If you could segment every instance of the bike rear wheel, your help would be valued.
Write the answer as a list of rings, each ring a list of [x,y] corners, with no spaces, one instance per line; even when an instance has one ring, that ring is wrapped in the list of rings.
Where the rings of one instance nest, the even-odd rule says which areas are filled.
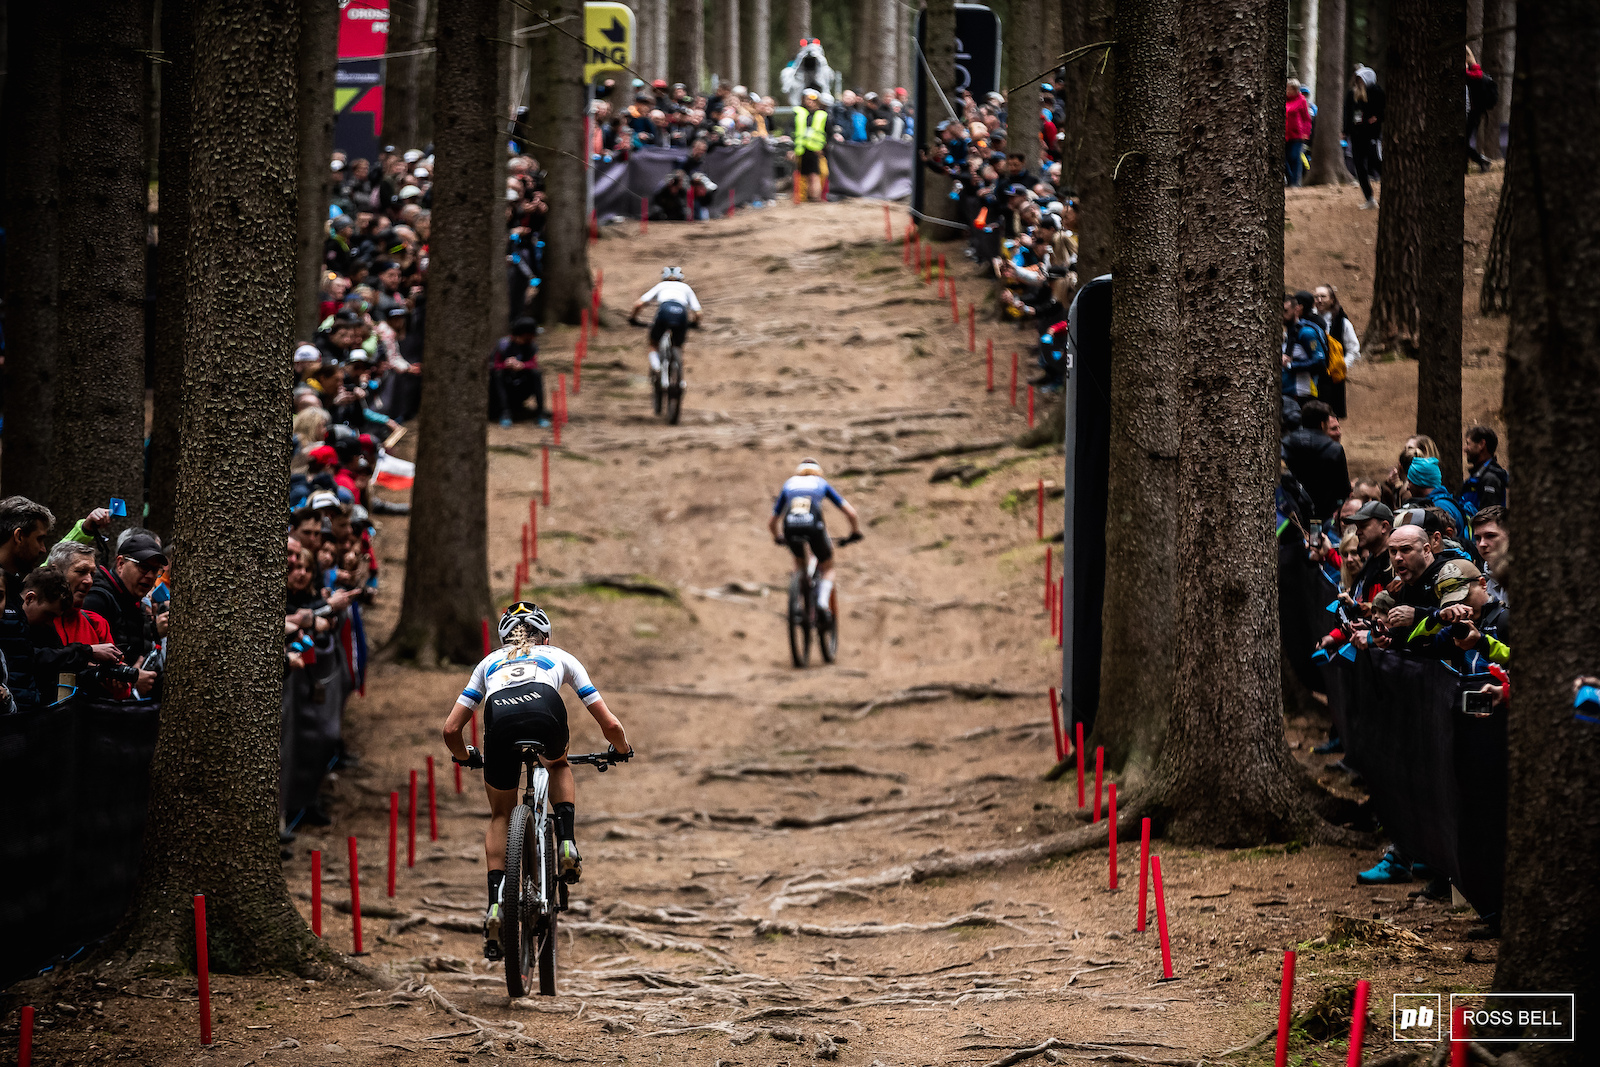
[[[836,608],[837,596],[835,591],[830,597],[830,601],[825,615],[820,609],[816,612],[818,640],[818,645],[825,663],[832,664],[836,661],[838,642],[838,614]]]
[[[671,425],[678,425],[680,418],[683,393],[681,351],[675,343],[671,347],[668,365],[668,386],[665,400],[667,422]]]
[[[547,820],[543,852],[546,892],[545,911],[537,931],[537,949],[539,993],[545,996],[555,996],[558,960],[558,916],[560,897],[554,819]]]
[[[505,875],[501,916],[501,945],[504,957],[508,995],[514,999],[527,995],[532,967],[532,932],[529,921],[531,917],[526,905],[530,899],[538,900],[538,871],[537,842],[533,829],[533,812],[526,804],[520,804],[514,809],[508,831]]]
[[[789,644],[793,666],[799,670],[808,666],[811,640],[811,629],[807,611],[809,596],[809,585],[801,573],[792,573],[789,591],[787,616]]]

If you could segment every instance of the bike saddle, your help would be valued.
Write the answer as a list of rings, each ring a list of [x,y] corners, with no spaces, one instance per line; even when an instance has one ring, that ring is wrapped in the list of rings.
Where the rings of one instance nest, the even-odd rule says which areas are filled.
[[[544,747],[542,742],[531,740],[522,740],[513,742],[513,746],[520,752],[529,753],[540,755],[544,755]]]

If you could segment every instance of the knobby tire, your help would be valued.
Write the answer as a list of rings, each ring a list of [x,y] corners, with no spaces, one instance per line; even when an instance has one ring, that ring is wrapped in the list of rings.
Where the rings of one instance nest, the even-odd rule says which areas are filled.
[[[525,855],[525,850],[531,853],[536,843],[533,833],[533,816],[531,808],[520,803],[512,814],[507,837],[506,866],[503,898],[501,921],[501,946],[504,957],[508,995],[514,999],[526,996],[532,964],[530,947],[532,938],[525,905],[529,892],[529,870],[537,872],[537,855]],[[532,880],[536,896],[537,875]]]
[[[831,594],[828,609],[828,621],[825,627],[820,612],[817,613],[818,645],[825,663],[832,664],[836,661],[838,642],[838,613],[836,607],[837,595],[836,590]]]
[[[798,669],[804,669],[809,665],[810,643],[810,628],[807,609],[809,598],[809,589],[803,574],[796,572],[791,575],[787,614],[789,643],[793,666]]]
[[[545,881],[548,896],[545,902],[545,914],[538,927],[537,957],[540,995],[555,996],[558,964],[558,920],[560,888],[553,817],[547,819],[543,853],[545,868]]]
[[[670,425],[678,425],[680,420],[683,391],[682,378],[682,360],[680,348],[675,344],[670,348],[669,367],[669,385],[666,397],[667,420]]]

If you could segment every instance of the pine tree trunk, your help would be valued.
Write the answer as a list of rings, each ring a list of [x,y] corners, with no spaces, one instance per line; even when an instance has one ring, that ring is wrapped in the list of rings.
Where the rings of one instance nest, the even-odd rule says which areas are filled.
[[[731,85],[742,82],[740,31],[740,0],[716,0],[717,28],[715,35],[717,49],[716,72],[723,81]]]
[[[331,167],[335,121],[335,75],[340,8],[337,0],[298,0],[300,31],[297,61],[298,203],[296,266],[296,339],[311,342],[320,319],[320,289],[328,209],[332,194]],[[386,137],[393,139],[386,120]]]
[[[1083,141],[1074,155],[1075,166],[1070,184],[1080,201],[1078,277],[1083,281],[1109,271],[1114,253],[1112,223],[1115,196],[1111,176],[1117,158],[1110,154],[1115,135],[1114,97],[1115,91],[1114,51],[1103,48],[1074,62],[1083,96],[1067,106],[1078,114]],[[1080,7],[1082,43],[1111,40],[1114,35],[1114,0],[1082,0]]]
[[[874,67],[872,26],[874,22],[871,9],[873,0],[856,0],[849,9],[851,17],[849,48],[849,61],[844,86],[864,93],[869,87]]]
[[[788,7],[786,17],[786,27],[788,39],[785,43],[784,53],[788,54],[798,50],[798,44],[801,39],[809,38],[812,34],[811,24],[812,16],[811,0],[788,0]]]
[[[1593,150],[1600,136],[1600,83],[1571,74],[1592,63],[1597,11],[1587,0],[1551,0],[1543,4],[1522,4],[1518,13],[1517,92],[1512,117],[1516,161],[1512,173],[1512,293],[1503,408],[1517,460],[1516,506],[1511,513],[1518,643],[1512,706],[1508,719],[1509,801],[1503,931],[1494,983],[1495,990],[1575,992],[1577,1045],[1522,1045],[1520,1063],[1577,1065],[1592,1062],[1600,1002],[1600,918],[1592,907],[1594,887],[1600,883],[1600,764],[1596,726],[1574,717],[1572,684],[1575,676],[1600,674],[1600,515],[1593,506],[1573,504],[1572,489],[1600,478],[1600,299],[1592,283],[1600,269],[1600,221],[1593,208]]]
[[[898,44],[896,70],[894,84],[898,87],[904,87],[910,92],[914,83],[919,65],[915,46],[911,40],[917,13],[906,3],[898,3],[894,5],[897,15],[897,38]]]
[[[164,538],[171,538],[175,526],[182,437],[184,364],[187,351],[185,315],[188,295],[188,253],[190,237],[190,180],[193,128],[194,0],[162,0],[161,42],[163,57],[161,142],[159,148],[160,189],[158,223],[154,375],[150,448],[149,511],[145,525]]]
[[[292,6],[257,0],[208,0],[195,4],[193,87],[193,151],[188,190],[191,214],[184,425],[173,565],[183,596],[175,598],[159,738],[151,770],[151,798],[140,881],[120,949],[141,968],[153,960],[194,964],[192,894],[206,895],[210,962],[213,970],[251,974],[298,969],[318,945],[289,898],[276,839],[283,651],[281,603],[270,583],[282,581],[288,472],[290,367],[276,355],[289,351],[294,325],[296,23]],[[263,355],[240,374],[240,351]],[[216,542],[218,529],[229,530],[225,551]]]
[[[1517,8],[1516,0],[1494,0],[1486,6],[1486,30],[1497,31],[1485,37],[1482,64],[1486,72],[1495,79],[1499,98],[1483,124],[1486,135],[1480,143],[1480,150],[1491,159],[1501,159],[1505,156],[1500,144],[1501,129],[1509,129],[1512,102],[1515,65]]]
[[[705,43],[704,10],[701,0],[669,0],[668,30],[669,36],[668,81],[683,83],[692,95],[697,92],[702,84],[705,61]]]
[[[546,183],[549,202],[562,208],[550,212],[544,232],[544,274],[541,282],[547,321],[578,325],[582,312],[589,307],[590,286],[583,109],[585,96],[582,80],[583,51],[562,35],[554,32],[533,38],[531,61],[537,87],[532,98],[538,102],[529,115],[532,141],[550,148],[536,150],[547,174]],[[547,8],[552,20],[573,14],[582,19],[582,4],[576,0],[561,0]]]
[[[57,354],[60,218],[58,178],[61,154],[61,19],[40,4],[16,3],[9,6],[7,32],[8,64],[3,113],[4,141],[7,147],[4,171],[6,357],[3,372],[4,419],[3,452],[0,456],[0,492],[47,502],[51,492],[52,415]]]
[[[401,615],[390,645],[399,655],[429,665],[439,662],[474,663],[481,657],[481,620],[491,611],[486,548],[486,436],[489,353],[495,337],[491,329],[491,288],[504,282],[490,268],[502,241],[501,196],[496,184],[499,17],[498,0],[457,0],[440,6],[437,37],[436,158],[429,286],[429,316],[418,433],[418,457],[406,556],[407,569]],[[582,49],[566,50],[581,61]]]
[[[1318,0],[1305,0],[1302,13],[1302,25],[1300,61],[1298,65],[1298,77],[1311,94],[1311,99],[1320,109],[1321,101],[1317,91],[1320,80],[1321,61],[1320,50],[1322,46],[1321,27],[1321,5]]]
[[[668,80],[670,68],[670,46],[671,0],[651,0],[656,20],[654,33],[655,39],[654,46],[657,65],[656,78]]]
[[[1227,847],[1295,836],[1312,822],[1295,780],[1300,773],[1285,743],[1281,704],[1272,485],[1278,474],[1278,379],[1281,319],[1283,185],[1281,170],[1284,7],[1250,0],[1190,0],[1181,7],[1183,46],[1179,64],[1179,129],[1181,209],[1178,233],[1179,337],[1205,341],[1184,346],[1177,411],[1206,409],[1205,420],[1181,419],[1177,499],[1176,648],[1174,699],[1157,771],[1155,807],[1176,840]]]
[[[1141,776],[1155,766],[1172,702],[1174,660],[1170,632],[1149,620],[1175,616],[1179,427],[1179,362],[1184,350],[1179,330],[1176,243],[1178,228],[1177,144],[1178,48],[1171,28],[1177,24],[1179,0],[1116,0],[1115,111],[1127,118],[1116,126],[1115,157],[1121,161],[1115,185],[1111,227],[1115,257],[1112,320],[1110,478],[1100,695],[1091,744],[1105,747],[1108,763],[1126,775]]]
[[[949,97],[955,83],[955,0],[927,0],[924,16],[924,55],[929,83],[923,112],[917,116],[917,135],[920,145],[934,151],[940,151],[940,141],[936,130],[938,123],[951,117],[934,85],[941,87],[952,107],[959,106]],[[924,177],[924,213],[934,219],[941,219],[964,224],[958,201],[951,199],[952,182],[949,176],[928,171]],[[924,221],[918,225],[923,237],[936,241],[950,241],[965,238],[965,225],[948,225],[935,221]]]
[[[417,137],[418,82],[422,56],[397,56],[386,61],[384,93],[384,138],[402,151],[421,146]],[[427,0],[391,0],[388,42],[387,49],[393,53],[414,51],[420,48]],[[307,42],[302,38],[301,46],[304,51]]]
[[[419,148],[434,142],[434,123],[436,101],[437,54],[435,49],[419,56],[415,110],[416,116],[416,130],[415,139]],[[436,45],[438,19],[441,0],[422,0],[424,25],[422,45]]]
[[[1312,146],[1309,185],[1349,185],[1355,181],[1345,165],[1342,143],[1342,116],[1344,92],[1346,0],[1320,0],[1317,63],[1317,80],[1322,92],[1317,98],[1319,110]]]
[[[1005,80],[1011,85],[1021,84],[1036,74],[1044,62],[1042,0],[1013,0],[1010,10],[1010,24],[1003,27],[1004,66],[1007,72]],[[1009,94],[1007,100],[1006,151],[1025,153],[1029,172],[1037,175],[1040,164],[1040,134],[1041,122],[1038,86],[1036,82]]]
[[[767,95],[771,90],[770,65],[771,40],[771,17],[770,0],[741,0],[741,39],[742,55],[741,66],[747,85],[754,96]]]
[[[144,303],[146,253],[145,58],[151,27],[149,0],[91,0],[68,20],[61,67],[63,82],[60,188],[60,303],[55,380],[60,384],[54,398],[51,509],[70,522],[115,497],[127,500],[130,515],[142,514],[144,453]]]
[[[884,93],[894,87],[898,66],[900,43],[897,31],[898,25],[899,0],[873,0],[872,7],[873,18],[874,62],[871,82],[865,88],[880,93],[881,103],[886,105],[891,98]]]

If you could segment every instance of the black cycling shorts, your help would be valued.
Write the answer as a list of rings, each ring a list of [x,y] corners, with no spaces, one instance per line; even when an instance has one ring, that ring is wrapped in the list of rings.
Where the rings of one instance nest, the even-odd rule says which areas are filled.
[[[819,564],[829,561],[833,555],[832,544],[824,524],[819,522],[808,526],[792,525],[785,523],[784,528],[784,539],[789,548],[798,560],[804,561],[806,548],[808,545]]]
[[[534,741],[542,743],[544,759],[553,760],[565,755],[569,742],[569,731],[565,704],[557,691],[546,683],[529,682],[495,691],[484,703],[484,781],[491,787],[507,791],[517,788],[521,776],[522,756],[515,745],[519,742]]]
[[[798,154],[798,161],[799,171],[802,176],[821,175],[821,166],[822,152],[803,151]]]
[[[660,305],[650,330],[649,338],[652,346],[656,345],[664,334],[670,329],[674,345],[679,347],[683,345],[689,322],[689,312],[679,301],[666,301]]]

